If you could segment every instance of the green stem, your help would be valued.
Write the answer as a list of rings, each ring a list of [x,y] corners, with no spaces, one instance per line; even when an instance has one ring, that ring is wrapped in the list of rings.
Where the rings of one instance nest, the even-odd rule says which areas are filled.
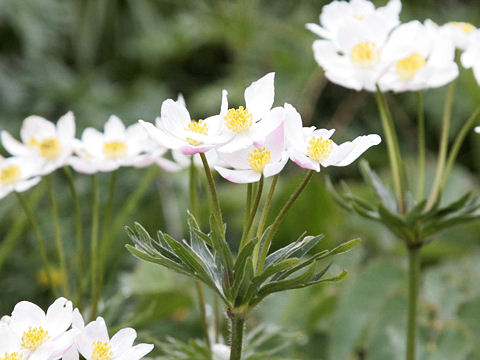
[[[97,174],[92,174],[92,192],[93,196],[92,203],[92,216],[91,239],[91,277],[92,297],[91,302],[90,321],[93,321],[96,317],[97,310],[98,304],[98,298],[95,297],[96,295],[94,288],[97,282],[98,270],[98,238],[99,216],[99,204],[98,183],[98,179]]]
[[[223,221],[221,209],[219,200],[214,181],[208,162],[204,153],[200,153],[200,155],[205,171],[209,187],[211,194],[214,210],[215,217],[217,220],[217,224],[221,233],[224,234],[223,227]]]
[[[76,303],[78,308],[82,309],[83,295],[83,277],[84,273],[83,262],[83,240],[82,225],[81,214],[78,195],[76,189],[72,172],[69,167],[65,166],[64,169],[72,197],[73,205],[75,226],[76,232],[77,274],[77,288]]]
[[[273,178],[267,198],[263,207],[263,209],[262,213],[257,229],[257,233],[256,235],[258,239],[260,238],[263,232],[268,215],[268,214],[271,204],[276,187],[278,181],[279,175],[280,174],[276,174]]]
[[[255,200],[252,207],[249,212],[250,214],[244,228],[244,231],[241,240],[239,248],[239,252],[244,247],[248,239],[249,234],[256,215],[261,198],[263,190],[264,178],[263,174],[260,179],[256,196]]]
[[[242,351],[243,335],[244,331],[245,319],[240,315],[231,315],[231,347],[230,360],[241,360]]]
[[[414,247],[412,248],[408,248],[409,270],[408,275],[408,310],[407,333],[407,341],[406,360],[416,360],[416,349],[417,327],[417,309],[419,288],[420,268],[420,253],[421,247]]]
[[[420,201],[424,198],[425,174],[425,128],[424,109],[422,93],[418,90],[416,93],[417,102],[418,122],[418,167],[419,175],[418,179],[417,200]]]
[[[62,284],[64,296],[69,297],[70,290],[69,287],[68,275],[66,264],[65,255],[60,228],[60,225],[58,213],[58,208],[55,195],[53,180],[53,174],[46,176],[46,177],[50,199],[52,216],[53,220],[55,238],[55,242],[57,254],[59,259],[60,266],[60,270],[62,274]]]
[[[214,296],[214,307],[215,335],[215,343],[219,343],[220,339],[221,327],[221,322],[220,305],[219,298],[218,296]]]
[[[453,104],[453,100],[455,87],[455,80],[450,85],[447,92],[444,109],[442,125],[442,130],[439,153],[438,157],[436,173],[434,183],[427,204],[427,209],[431,209],[431,208],[437,200],[441,189],[442,177],[443,179],[447,153],[449,133],[451,120],[451,113]]]
[[[189,193],[190,211],[194,216],[198,223],[200,220],[196,217],[199,215],[198,206],[198,198],[197,183],[196,168],[194,162],[194,158],[195,157],[191,156],[191,161],[189,171]]]
[[[480,107],[478,107],[470,117],[464,124],[456,139],[452,148],[449,153],[447,161],[447,165],[445,170],[443,176],[441,184],[441,190],[445,187],[447,181],[459,151],[467,135],[475,124],[475,122],[480,115]]]
[[[402,163],[398,141],[392,117],[383,93],[377,85],[377,103],[379,110],[383,129],[385,134],[390,165],[394,183],[395,193],[400,213],[404,213],[406,209],[405,198],[405,187]]]
[[[211,349],[211,345],[208,332],[208,325],[206,311],[206,303],[203,288],[200,282],[195,280],[194,282],[195,284],[198,300],[201,318],[202,325],[204,332],[205,343],[206,343],[208,349]]]
[[[43,266],[47,276],[48,281],[50,285],[52,293],[56,298],[57,292],[54,284],[52,280],[51,269],[48,259],[44,240],[40,232],[38,225],[25,197],[22,193],[15,192],[24,210],[26,215],[30,222],[38,245]]]
[[[252,200],[253,192],[253,183],[248,183],[247,186],[246,202],[245,206],[245,210],[244,225],[242,235],[242,239],[239,244],[242,244],[243,238],[246,231],[247,226],[250,216]]]
[[[261,256],[257,268],[257,272],[259,272],[263,269],[268,252],[273,238],[279,226],[283,220],[288,211],[307,185],[314,173],[314,170],[309,170],[302,181],[297,188],[295,192],[291,195],[289,199],[282,208],[272,224],[269,232],[261,251]]]

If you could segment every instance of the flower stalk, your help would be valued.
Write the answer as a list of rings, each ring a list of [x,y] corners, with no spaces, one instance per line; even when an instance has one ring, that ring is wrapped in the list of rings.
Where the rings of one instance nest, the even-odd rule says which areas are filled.
[[[407,330],[407,345],[406,360],[415,360],[416,358],[417,325],[417,314],[420,273],[420,256],[421,246],[412,246],[408,248],[408,261],[409,265],[408,278],[408,307]]]
[[[425,177],[425,124],[424,109],[422,93],[419,91],[416,92],[417,106],[417,117],[418,125],[417,123],[418,137],[418,180],[417,197],[417,201],[421,201],[424,197]]]
[[[99,203],[98,182],[98,178],[96,174],[92,174],[92,216],[91,239],[91,279],[92,295],[91,302],[90,321],[93,321],[96,317],[97,310],[98,306],[98,293],[95,292],[94,287],[98,280],[97,277],[99,276],[98,271],[98,238],[99,216]]]
[[[231,347],[230,360],[241,360],[243,340],[244,329],[245,323],[245,318],[241,315],[237,314],[233,314],[230,316],[231,324]]]

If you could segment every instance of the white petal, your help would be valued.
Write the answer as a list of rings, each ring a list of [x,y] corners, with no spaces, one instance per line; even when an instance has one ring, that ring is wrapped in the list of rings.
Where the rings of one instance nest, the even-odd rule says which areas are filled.
[[[1,134],[1,138],[3,147],[12,155],[20,156],[29,154],[29,148],[14,138],[6,131],[2,131]]]
[[[135,330],[131,328],[125,328],[118,331],[111,339],[109,344],[112,346],[112,351],[115,357],[121,355],[125,352],[132,346],[135,339],[137,335]]]
[[[57,133],[60,140],[60,141],[65,142],[71,141],[75,136],[75,121],[73,113],[69,111],[58,120],[57,125]]]
[[[263,171],[263,173],[265,177],[269,177],[277,174],[283,169],[287,162],[289,157],[288,158],[288,153],[284,151],[281,155],[281,158],[277,161],[273,162],[273,161],[267,164],[266,165]]]
[[[167,99],[162,103],[161,112],[161,116],[160,120],[166,130],[171,133],[176,135],[182,132],[191,122],[191,118],[189,113],[187,109],[183,106],[179,104],[171,99]]]
[[[101,317],[97,317],[97,319],[87,324],[82,332],[84,334],[92,341],[97,341],[108,342],[109,338],[107,328],[104,319]]]
[[[56,337],[60,334],[64,332],[70,327],[72,320],[72,315],[73,309],[72,302],[62,297],[56,300],[52,305],[50,305],[47,311],[46,318],[48,330],[52,337]]]
[[[26,301],[21,301],[15,305],[11,318],[10,323],[10,327],[17,333],[23,333],[24,330],[28,329],[29,326],[39,326],[43,325],[46,317],[44,311],[40,307],[33,303]]]
[[[227,180],[236,183],[250,183],[259,181],[261,177],[261,173],[251,170],[233,170],[224,168],[219,166],[215,166],[215,168],[219,174]]]
[[[375,134],[360,136],[350,142],[346,142],[339,145],[333,150],[331,154],[325,162],[321,162],[324,167],[332,165],[335,166],[346,166],[350,164],[354,161],[369,148],[372,146],[379,144],[381,141],[381,137]]]
[[[30,179],[19,182],[16,184],[15,184],[14,188],[16,192],[23,192],[31,188],[39,183],[41,179],[41,177],[37,177]]]
[[[117,359],[119,360],[138,360],[153,350],[154,347],[153,344],[143,344],[143,343],[135,346],[131,348],[122,356]]]
[[[257,121],[265,116],[272,106],[274,101],[274,79],[275,73],[271,72],[258,80],[253,82],[250,86],[246,88],[244,96],[245,96],[246,107],[252,115],[253,121]]]
[[[51,122],[40,116],[33,115],[28,117],[23,121],[22,126],[20,131],[22,142],[26,144],[29,142],[32,137],[36,139],[40,139],[46,137],[56,137],[57,133],[55,125]]]

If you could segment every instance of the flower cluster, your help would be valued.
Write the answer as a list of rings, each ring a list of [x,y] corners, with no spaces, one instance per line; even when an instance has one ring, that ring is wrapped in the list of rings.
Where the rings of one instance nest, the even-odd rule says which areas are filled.
[[[11,316],[4,316],[0,321],[0,360],[47,360],[52,359],[79,360],[79,353],[87,360],[139,360],[153,349],[153,344],[140,344],[132,346],[136,336],[136,331],[131,328],[123,328],[110,338],[107,329],[104,319],[100,317],[86,325],[78,309],[73,309],[72,303],[64,298],[58,298],[48,309],[46,313],[37,305],[27,301],[20,302],[15,306]]]
[[[311,23],[306,25],[309,30],[322,38],[313,42],[314,58],[325,71],[326,77],[331,81],[342,86],[357,90],[375,91],[377,84],[383,92],[391,90],[397,92],[412,91],[443,86],[457,77],[459,72],[455,59],[455,49],[462,50],[461,62],[465,68],[472,68],[477,81],[480,85],[480,30],[470,24],[461,22],[451,22],[441,26],[428,19],[423,23],[416,20],[400,24],[399,17],[401,6],[400,0],[390,0],[386,6],[377,8],[368,0],[349,0],[351,2],[335,1],[323,7],[320,17],[320,25]]]

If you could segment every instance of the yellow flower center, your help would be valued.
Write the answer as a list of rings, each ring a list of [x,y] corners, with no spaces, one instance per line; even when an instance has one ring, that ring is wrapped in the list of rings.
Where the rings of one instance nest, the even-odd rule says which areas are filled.
[[[401,60],[397,61],[396,66],[396,70],[397,72],[403,80],[408,81],[412,80],[420,69],[424,67],[427,63],[424,57],[418,53],[414,52],[409,56]]]
[[[18,181],[21,175],[21,171],[19,167],[14,165],[11,165],[1,169],[0,174],[0,181],[2,185],[9,185],[14,183]]]
[[[55,159],[60,155],[61,149],[61,144],[57,138],[52,137],[43,139],[39,144],[35,139],[31,138],[28,145],[31,146],[35,146],[39,148],[41,156],[47,160],[51,160]]]
[[[243,108],[241,105],[238,109],[229,109],[227,115],[224,119],[225,119],[227,128],[235,133],[239,133],[248,131],[253,124],[252,118],[252,114],[249,113],[248,110]]]
[[[450,24],[460,29],[466,33],[469,34],[473,32],[476,29],[475,26],[469,23],[463,22],[451,22]]]
[[[364,16],[360,15],[353,15],[353,17],[357,20],[362,21],[364,20]]]
[[[333,141],[328,139],[325,140],[321,137],[312,137],[309,142],[309,146],[307,148],[307,156],[316,161],[321,161],[327,159],[331,153],[333,149]]]
[[[23,355],[16,352],[12,353],[5,353],[3,357],[0,357],[0,360],[21,360],[23,359]]]
[[[208,135],[208,128],[206,124],[205,124],[203,120],[198,120],[200,121],[191,121],[191,123],[184,129],[204,135]],[[194,146],[199,145],[202,143],[198,141],[188,137],[186,140],[189,144]]]
[[[379,62],[380,58],[380,50],[375,43],[369,41],[365,41],[358,44],[353,47],[350,54],[350,58],[352,62],[356,65],[361,68],[371,68]]]
[[[22,345],[21,343],[22,348],[31,350],[35,350],[39,347],[49,339],[48,331],[46,331],[41,327],[29,327],[28,331],[25,331],[22,337]]]
[[[91,360],[109,360],[113,357],[113,353],[111,350],[111,346],[106,342],[97,341],[93,341],[92,345],[93,349],[92,353]]]
[[[111,159],[118,159],[124,157],[125,157],[127,151],[127,147],[125,143],[121,141],[109,141],[111,142],[106,142],[103,147],[103,151],[106,156]]]
[[[271,161],[271,152],[267,150],[264,146],[261,150],[256,148],[252,153],[248,154],[248,161],[250,165],[251,168],[255,171],[260,173],[263,172],[264,167]]]

